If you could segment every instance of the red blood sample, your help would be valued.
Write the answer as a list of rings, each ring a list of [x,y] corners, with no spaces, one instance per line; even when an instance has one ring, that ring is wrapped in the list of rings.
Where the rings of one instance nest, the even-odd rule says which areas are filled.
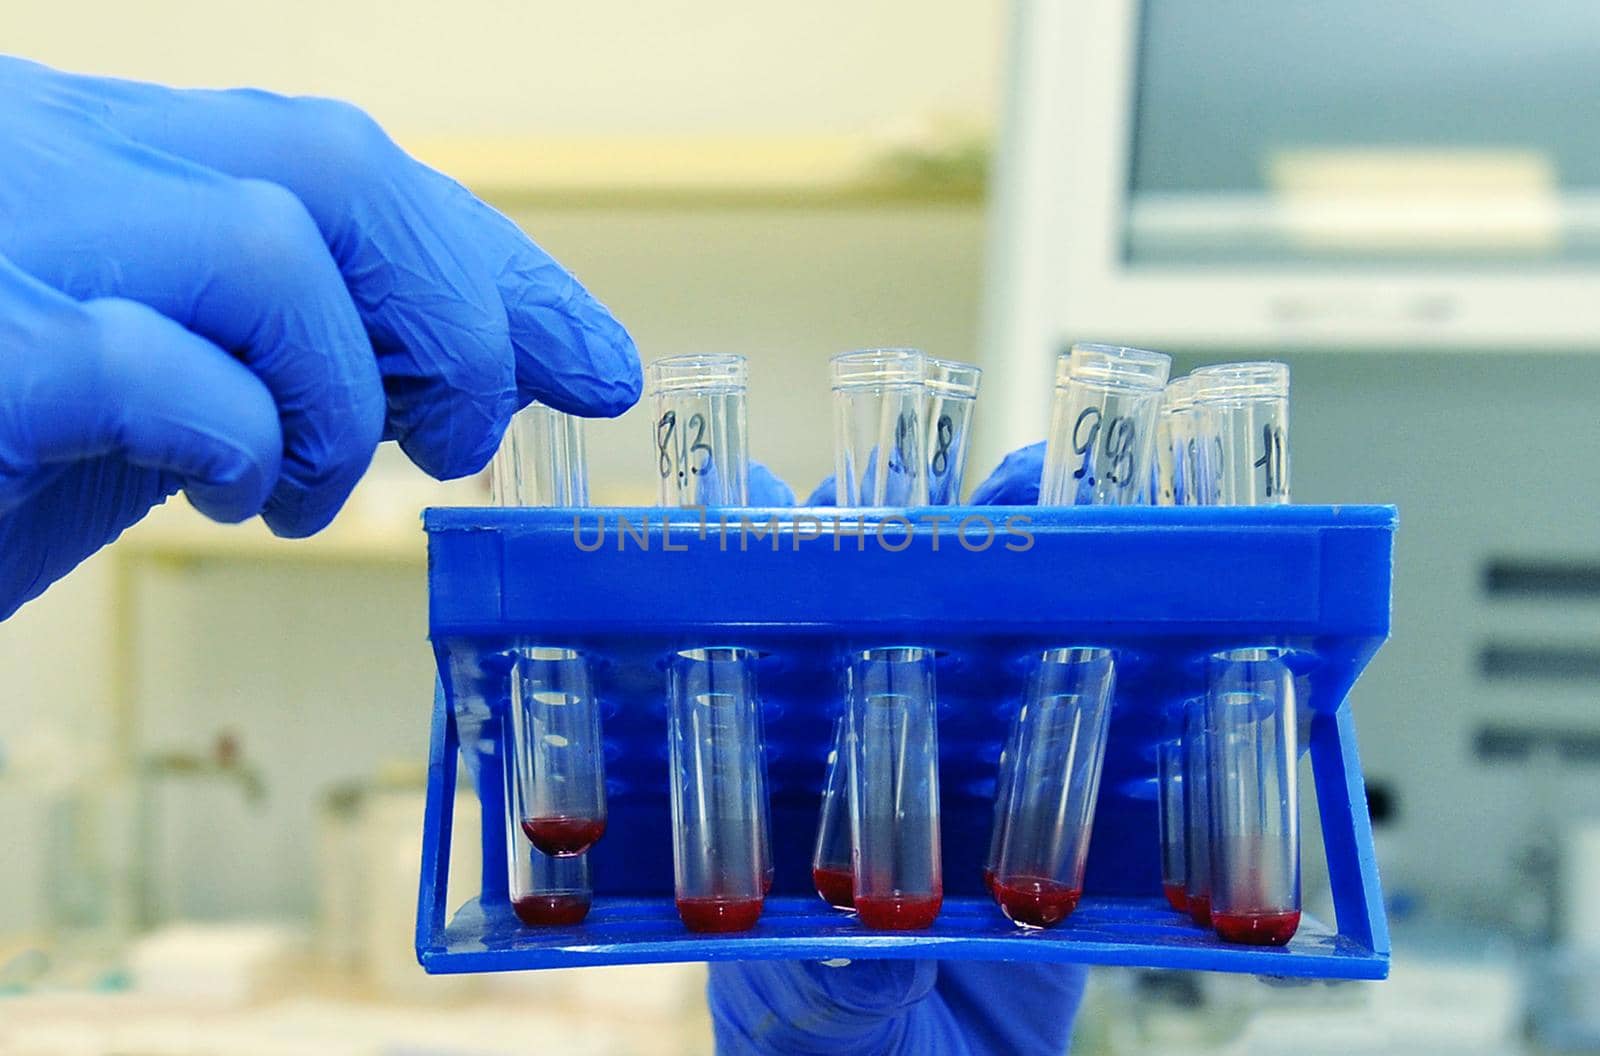
[[[1296,910],[1285,912],[1240,913],[1216,913],[1212,919],[1217,934],[1224,941],[1243,944],[1279,946],[1286,944],[1296,932],[1302,914]]]
[[[561,892],[557,893],[523,895],[512,901],[513,910],[520,921],[530,926],[573,925],[581,922],[586,917],[591,905],[591,898],[587,893]]]
[[[1054,926],[1064,920],[1077,907],[1082,890],[1048,878],[1021,876],[996,882],[996,899],[1007,916],[1015,922],[1041,928]]]
[[[528,838],[538,850],[552,857],[569,857],[587,851],[605,832],[606,820],[602,818],[573,817],[556,815],[522,819],[522,828]]]
[[[984,886],[991,896],[995,896],[995,869],[987,867],[983,871],[983,880]]]
[[[1203,927],[1211,927],[1212,918],[1209,893],[1202,895],[1189,895],[1187,900],[1188,904],[1188,912],[1195,923]]]
[[[848,868],[833,868],[815,867],[812,872],[815,889],[825,902],[837,909],[854,909],[853,878],[852,870]]]
[[[676,905],[685,926],[691,931],[716,933],[742,931],[754,926],[761,915],[764,905],[764,898],[737,898],[717,896],[677,898]]]
[[[918,930],[931,926],[938,914],[942,904],[942,889],[929,894],[856,896],[853,901],[860,921],[866,927],[889,930]]]
[[[1181,913],[1188,912],[1189,906],[1186,889],[1183,884],[1164,884],[1163,888],[1166,899],[1173,909]]]

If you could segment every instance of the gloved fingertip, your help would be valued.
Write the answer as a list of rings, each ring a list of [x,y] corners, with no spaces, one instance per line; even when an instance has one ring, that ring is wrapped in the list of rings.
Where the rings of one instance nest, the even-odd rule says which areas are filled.
[[[631,336],[603,307],[583,296],[590,308],[580,312],[541,306],[524,310],[522,324],[511,329],[518,354],[517,378],[524,397],[531,397],[564,412],[587,417],[616,418],[637,403],[644,387],[641,360]]]
[[[796,502],[796,496],[792,488],[784,481],[763,464],[752,460],[749,465],[749,503],[753,506],[778,507],[793,507]]]
[[[1040,490],[1046,444],[1041,441],[1008,453],[981,484],[975,488],[969,500],[972,505],[1037,505]]]
[[[828,477],[824,478],[808,497],[804,505],[809,506],[837,506],[837,488],[835,476],[830,474]]]

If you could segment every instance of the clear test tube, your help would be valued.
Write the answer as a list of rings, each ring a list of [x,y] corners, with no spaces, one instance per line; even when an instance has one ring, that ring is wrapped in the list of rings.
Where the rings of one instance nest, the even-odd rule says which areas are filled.
[[[1111,650],[1097,647],[1066,647],[1047,650],[1042,656],[1032,692],[1019,713],[1018,754],[995,882],[995,898],[1008,918],[1024,928],[1045,928],[1061,923],[1080,901],[1116,676]]]
[[[1010,799],[1012,795],[1022,716],[1020,710],[1008,725],[1008,733],[997,762],[995,801],[992,813],[991,834],[983,871],[983,884],[992,897],[997,896],[995,883],[1006,825],[1009,819]]]
[[[731,354],[669,356],[650,363],[647,374],[652,410],[660,505],[672,507],[737,506],[748,503],[747,391],[749,366],[744,356]]]
[[[588,506],[586,467],[581,419],[535,402],[514,415],[492,462],[491,479],[491,499],[497,506]]]
[[[585,852],[604,832],[607,814],[600,714],[581,652],[519,643],[510,676],[506,778],[508,887],[514,911],[526,924],[573,924],[584,919],[593,898]],[[581,419],[535,402],[513,416],[491,466],[492,501],[504,506],[584,506],[589,501]]]
[[[1058,358],[1055,387],[1039,501],[1040,506],[1093,505],[1132,505],[1147,499],[1161,395],[1170,371],[1170,357],[1162,353],[1107,345],[1079,344]]]
[[[1290,503],[1290,468],[1288,437],[1289,368],[1284,363],[1262,361],[1223,364],[1197,368],[1190,376],[1194,379],[1193,398],[1196,409],[1208,413],[1216,436],[1217,461],[1215,491],[1217,505],[1268,505]]]
[[[916,349],[873,349],[836,354],[830,361],[835,439],[835,476],[839,506],[920,506],[929,503],[928,465],[923,453],[924,434],[926,357]]]
[[[592,890],[586,854],[558,858],[548,856],[525,839],[518,821],[526,816],[524,801],[525,775],[522,770],[522,758],[516,749],[520,742],[514,735],[509,739],[503,774],[508,823],[505,827],[508,893],[512,908],[518,919],[530,926],[557,926],[578,924],[587,916],[592,900]]]
[[[523,810],[520,820],[521,829],[535,848],[555,858],[582,854],[604,834],[607,818],[600,710],[589,677],[588,665],[581,653],[569,649],[528,646],[519,650],[511,687],[511,715]]]
[[[941,854],[934,652],[917,646],[866,649],[852,656],[849,675],[848,742],[854,902],[860,923],[870,928],[908,930],[930,927],[941,909],[943,892]]]
[[[1185,893],[1189,913],[1194,922],[1204,927],[1211,926],[1212,864],[1210,845],[1210,823],[1211,813],[1209,767],[1209,742],[1206,700],[1200,697],[1184,704],[1184,721],[1182,778],[1185,822],[1184,831],[1186,880]]]
[[[571,926],[583,921],[591,908],[592,892],[587,856],[551,857],[515,837],[507,847],[511,871],[510,896],[513,910],[518,919],[529,926]]]
[[[748,417],[747,413],[748,361],[737,354],[693,354],[662,358],[648,365],[647,391],[652,405],[659,503],[671,507],[740,506],[749,502]],[[761,862],[762,896],[770,890],[774,873],[768,836],[767,767],[759,699],[752,692],[741,694],[749,709],[747,738],[754,743],[753,792],[761,808],[755,832]],[[731,674],[733,666],[747,665],[741,680],[754,686],[753,652],[740,649],[690,650],[718,658],[713,669],[723,681],[740,681]],[[686,924],[698,930],[738,930],[755,922],[739,923],[745,910],[730,911],[724,926],[699,928],[690,918],[693,908],[684,912]],[[735,728],[723,721],[706,729],[711,737]],[[714,825],[707,832],[722,831]]]
[[[975,408],[982,372],[977,366],[927,356],[925,382],[927,405],[923,416],[925,432],[923,448],[927,455],[928,501],[929,505],[950,505],[960,502],[972,419]]]
[[[1157,744],[1158,795],[1158,824],[1161,853],[1161,874],[1163,893],[1173,909],[1181,913],[1188,912],[1186,888],[1185,828],[1183,770],[1183,747],[1181,739],[1175,738]]]
[[[836,909],[854,911],[850,821],[848,798],[847,717],[842,715],[834,723],[831,745],[826,761],[825,775],[812,863],[812,877],[818,896]]]
[[[1213,653],[1209,663],[1209,723],[1211,741],[1211,923],[1224,941],[1257,945],[1284,945],[1294,935],[1300,921],[1301,907],[1297,773],[1297,719],[1293,676],[1277,648],[1242,648]]]
[[[739,931],[752,927],[761,916],[765,895],[763,856],[766,816],[752,652],[737,647],[715,647],[678,651],[669,665],[669,732],[676,905],[686,927],[699,932]]]
[[[1188,485],[1186,473],[1190,472],[1186,440],[1188,412],[1192,406],[1192,377],[1186,376],[1171,380],[1163,392],[1158,422],[1153,474],[1154,478],[1154,504],[1167,506],[1192,504],[1193,490]]]

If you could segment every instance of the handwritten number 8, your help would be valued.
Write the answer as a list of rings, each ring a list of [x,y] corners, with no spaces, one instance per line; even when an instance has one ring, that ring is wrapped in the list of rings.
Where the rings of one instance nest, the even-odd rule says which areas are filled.
[[[949,467],[949,450],[953,441],[953,424],[951,418],[947,415],[941,415],[937,421],[936,430],[936,447],[930,463],[932,472],[937,475],[942,475],[946,473]]]
[[[671,475],[672,467],[672,459],[669,449],[670,444],[675,431],[676,415],[675,411],[667,411],[658,422],[656,430],[659,457],[658,466],[660,477],[664,480]]]

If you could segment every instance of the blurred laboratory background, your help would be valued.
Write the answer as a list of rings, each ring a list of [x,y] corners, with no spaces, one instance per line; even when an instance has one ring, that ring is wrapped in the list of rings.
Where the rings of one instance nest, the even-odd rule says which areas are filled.
[[[766,5],[723,0],[422,3],[7,0],[4,48],[63,68],[198,86],[247,85],[348,99],[370,110],[402,145],[503,209],[616,311],[648,360],[692,351],[750,356],[752,451],[804,494],[831,468],[825,358],[846,348],[908,344],[988,368],[969,482],[1043,431],[1050,358],[1074,339],[1143,344],[1175,353],[1174,374],[1210,360],[1275,357],[1292,365],[1295,499],[1307,503],[1382,502],[1400,506],[1393,636],[1352,695],[1394,937],[1390,981],[1288,988],[1255,978],[1103,969],[1093,975],[1075,1053],[1600,1052],[1600,258],[1600,7],[1557,0],[1277,1],[1122,0]],[[286,544],[256,526],[220,529],[176,500],[0,627],[0,1051],[31,1053],[349,1052],[678,1054],[709,1051],[698,965],[428,979],[411,953],[433,665],[426,641],[422,505],[486,502],[483,479],[436,485],[387,449],[334,527],[314,540]],[[599,503],[650,502],[645,420],[637,411],[589,428],[591,490]],[[458,860],[451,899],[470,897],[477,864]],[[457,826],[473,826],[471,796],[460,797]]]

